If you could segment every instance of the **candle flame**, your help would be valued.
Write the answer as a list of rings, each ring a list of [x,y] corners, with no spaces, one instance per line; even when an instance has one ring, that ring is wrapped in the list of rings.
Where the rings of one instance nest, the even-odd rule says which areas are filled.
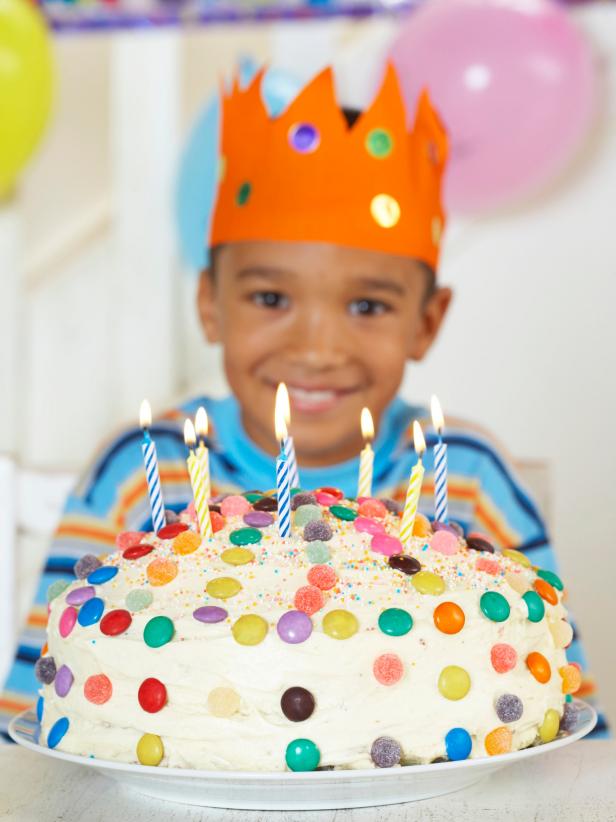
[[[422,429],[420,425],[417,421],[413,421],[413,433],[414,447],[419,459],[421,459],[426,449],[426,445]]]
[[[141,404],[140,409],[139,419],[141,428],[146,429],[150,427],[152,422],[152,417],[151,408],[149,403],[147,399],[144,399]]]
[[[289,411],[288,404],[289,402],[287,389],[284,383],[280,383],[276,392],[275,413],[275,431],[277,440],[281,441],[287,438],[287,426],[286,422]]]
[[[442,434],[444,427],[444,417],[440,403],[436,395],[433,395],[431,399],[431,412],[433,425],[439,434]]]
[[[195,419],[195,424],[196,434],[199,439],[204,439],[207,437],[209,429],[209,423],[207,413],[205,408],[201,406],[198,409]]]
[[[374,428],[373,419],[370,410],[366,407],[364,407],[361,412],[361,430],[364,441],[369,442],[374,439]]]
[[[186,419],[184,426],[184,439],[185,443],[189,448],[193,448],[196,443],[196,435],[194,425],[190,419]]]
[[[281,382],[278,386],[276,394],[276,403],[280,403],[281,412],[286,426],[289,426],[291,421],[290,402],[288,390],[285,383]]]

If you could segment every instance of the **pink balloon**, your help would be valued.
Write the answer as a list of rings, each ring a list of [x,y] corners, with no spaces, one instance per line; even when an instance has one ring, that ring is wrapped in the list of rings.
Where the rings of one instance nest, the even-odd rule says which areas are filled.
[[[556,177],[571,159],[592,122],[597,97],[593,56],[585,39],[563,9],[545,0],[430,0],[412,13],[391,49],[391,57],[398,69],[411,123],[419,93],[426,86],[448,130],[451,143],[450,159],[445,181],[445,202],[453,212],[472,212],[494,207],[529,194]]]

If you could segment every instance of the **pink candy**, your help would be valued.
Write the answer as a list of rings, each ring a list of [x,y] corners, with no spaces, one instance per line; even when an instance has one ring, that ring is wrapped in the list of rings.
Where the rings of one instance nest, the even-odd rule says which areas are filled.
[[[505,673],[513,669],[517,662],[517,654],[514,648],[510,645],[506,643],[498,643],[493,646],[490,653],[492,666],[497,673]]]
[[[480,557],[475,564],[476,570],[484,572],[496,577],[500,570],[500,566],[498,562],[484,557]]]
[[[132,546],[140,543],[142,538],[146,535],[141,531],[126,531],[119,533],[116,537],[116,546],[122,551]]]
[[[391,653],[386,653],[376,658],[373,664],[373,673],[378,682],[384,685],[389,686],[398,682],[402,677],[404,673],[404,666],[402,661],[398,655]]]
[[[383,525],[375,520],[363,516],[359,516],[354,521],[355,530],[361,533],[367,533],[373,535],[382,534],[385,530]]]
[[[69,606],[63,612],[59,621],[59,633],[64,638],[68,637],[72,631],[76,623],[78,613],[75,607]]]
[[[398,538],[384,534],[376,534],[372,537],[371,544],[371,548],[374,552],[382,554],[389,557],[395,555],[403,553],[403,546]]]
[[[439,530],[430,538],[430,545],[431,549],[445,555],[452,555],[458,552],[459,546],[459,542],[457,536],[446,530]]]
[[[371,517],[379,519],[386,517],[387,513],[387,509],[383,502],[379,500],[371,498],[362,498],[359,505],[358,512],[361,516]]]
[[[245,497],[237,495],[232,495],[225,498],[221,503],[221,512],[223,516],[244,515],[253,508],[250,503]]]
[[[324,506],[330,506],[335,505],[339,501],[338,497],[334,496],[334,495],[324,491],[315,492],[315,496],[318,503]]]

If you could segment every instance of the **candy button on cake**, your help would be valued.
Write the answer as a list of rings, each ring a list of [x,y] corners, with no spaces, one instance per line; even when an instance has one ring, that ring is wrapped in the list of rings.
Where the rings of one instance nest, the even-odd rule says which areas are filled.
[[[458,527],[417,518],[415,532],[402,544],[398,508],[389,500],[348,500],[335,488],[295,493],[291,507],[291,536],[279,537],[275,497],[266,493],[221,499],[215,535],[201,540],[190,509],[158,533],[119,534],[117,553],[79,560],[75,583],[51,591],[47,648],[35,669],[41,685],[42,742],[69,753],[148,766],[251,771],[312,770],[319,768],[381,768],[497,755],[553,739],[572,727],[565,705],[580,684],[579,668],[567,662],[565,650],[572,634],[562,602],[563,584],[553,572],[534,568],[523,553],[497,550],[482,537],[463,538]]]

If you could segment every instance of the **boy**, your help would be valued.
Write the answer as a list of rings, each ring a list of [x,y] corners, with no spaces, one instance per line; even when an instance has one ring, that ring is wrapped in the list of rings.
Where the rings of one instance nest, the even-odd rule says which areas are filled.
[[[428,441],[421,509],[433,514],[432,448],[436,438],[424,408],[409,406],[396,396],[407,360],[422,360],[436,337],[451,300],[451,291],[437,284],[435,275],[444,217],[439,194],[447,152],[446,135],[425,93],[420,100],[412,132],[408,133],[397,79],[391,67],[372,106],[362,114],[341,111],[335,99],[331,70],[317,76],[280,117],[268,118],[260,98],[261,74],[243,91],[236,85],[223,101],[222,172],[212,229],[210,269],[202,273],[196,302],[207,339],[223,345],[225,371],[234,396],[220,401],[199,397],[166,415],[150,429],[157,446],[164,497],[170,519],[191,500],[182,430],[183,421],[204,404],[211,422],[209,442],[213,495],[274,486],[274,394],[279,381],[287,383],[291,400],[293,433],[303,488],[333,486],[355,496],[362,438],[359,428],[361,407],[369,407],[376,422],[374,495],[403,499],[410,470],[417,458],[407,432],[413,419],[421,419]],[[113,549],[118,531],[150,529],[151,523],[140,445],[141,432],[133,428],[119,437],[100,455],[72,493],[48,557],[37,598],[0,703],[3,720],[33,703],[37,686],[32,670],[44,639],[46,588],[71,574],[78,557]],[[479,530],[495,544],[528,552],[533,564],[554,570],[554,561],[540,514],[488,439],[449,424],[445,438],[449,446],[449,516],[468,531]]]

